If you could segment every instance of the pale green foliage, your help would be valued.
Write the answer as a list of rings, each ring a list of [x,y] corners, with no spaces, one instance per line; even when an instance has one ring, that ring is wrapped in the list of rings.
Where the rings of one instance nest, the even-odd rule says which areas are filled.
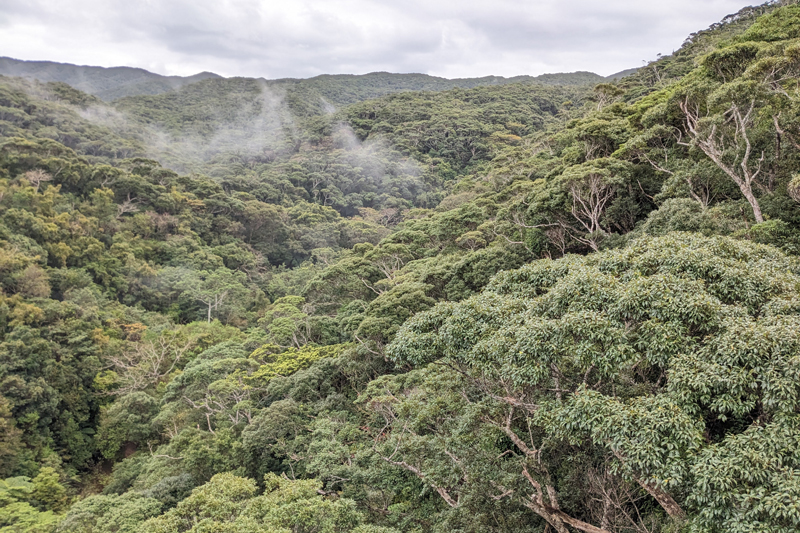
[[[58,512],[63,512],[68,505],[67,490],[60,482],[60,475],[53,467],[43,467],[35,478],[31,481],[32,485],[31,500],[41,509],[46,509]]]
[[[32,480],[26,477],[8,478],[0,481],[0,533],[51,533],[59,519],[57,513],[63,511],[67,503],[65,488],[58,482],[59,476],[53,468],[44,467],[38,476]]]
[[[273,346],[267,345],[255,350],[249,357],[261,363],[257,370],[248,378],[262,387],[275,377],[285,377],[310,366],[318,360],[329,357],[336,357],[349,345],[338,345],[315,347],[306,345],[299,349],[291,348],[283,351],[275,350]]]
[[[0,481],[0,503],[5,504],[24,498],[33,491],[33,485],[28,477],[19,477],[7,478]]]
[[[323,498],[317,493],[321,486],[316,480],[293,481],[270,474],[265,477],[265,491],[261,496],[254,481],[229,474],[218,474],[207,483],[197,489],[174,509],[143,524],[138,530],[142,533],[168,533],[217,531],[251,533],[343,533],[351,531],[360,524],[362,518],[355,508],[354,502],[343,499],[332,500]]]
[[[0,508],[0,532],[5,533],[50,533],[54,530],[55,526],[58,521],[58,517],[51,511],[41,512],[26,502],[15,502]]]
[[[97,495],[91,496],[73,505],[56,529],[56,533],[135,533],[146,519],[159,515],[163,506],[158,500],[144,496],[135,492],[130,492],[122,495]]]

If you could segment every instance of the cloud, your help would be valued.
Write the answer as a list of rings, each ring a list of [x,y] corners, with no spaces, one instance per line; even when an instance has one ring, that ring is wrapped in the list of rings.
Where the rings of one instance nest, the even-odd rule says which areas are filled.
[[[674,0],[670,2],[632,2],[628,0],[530,0],[524,3],[513,0],[303,0],[43,0],[0,0],[0,54],[21,59],[37,59],[106,66],[137,66],[165,74],[189,75],[206,69],[227,76],[278,77],[307,77],[324,73],[421,72],[448,77],[531,74],[583,70],[607,74],[635,66],[678,48],[687,34],[704,28],[742,7],[741,0]]]

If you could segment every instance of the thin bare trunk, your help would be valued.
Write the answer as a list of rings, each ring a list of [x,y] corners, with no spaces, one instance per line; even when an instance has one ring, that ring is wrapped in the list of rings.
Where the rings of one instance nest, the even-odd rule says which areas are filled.
[[[756,103],[752,101],[749,108],[744,115],[736,103],[727,111],[728,122],[732,122],[735,128],[735,148],[739,150],[744,149],[744,153],[738,158],[738,166],[730,164],[724,160],[725,144],[724,135],[720,134],[716,125],[712,125],[709,131],[701,132],[699,108],[684,101],[680,106],[686,118],[687,130],[697,146],[727,175],[736,183],[745,198],[751,206],[756,222],[760,223],[764,221],[760,205],[753,191],[753,186],[757,184],[757,179],[761,172],[765,156],[763,152],[754,169],[751,169],[750,159],[752,155],[752,146],[747,132]],[[740,146],[743,141],[744,145]]]
[[[459,506],[459,501],[453,498],[445,488],[436,485],[430,482],[430,481],[420,469],[404,461],[395,461],[390,457],[382,457],[383,460],[392,465],[401,467],[412,473],[424,482],[429,484],[445,501],[449,506],[455,508]]]
[[[637,483],[655,499],[671,518],[678,520],[683,520],[686,518],[686,514],[676,501],[670,495],[660,488],[656,486],[637,479]]]
[[[559,509],[556,502],[552,501],[549,505],[544,500],[541,484],[534,479],[528,471],[527,468],[523,468],[523,474],[535,490],[535,494],[532,494],[529,500],[524,501],[525,506],[532,510],[548,522],[554,529],[560,533],[569,533],[566,524],[586,533],[612,533],[606,529],[600,528],[593,525],[570,516]],[[554,489],[548,485],[547,489],[549,497],[553,497]]]

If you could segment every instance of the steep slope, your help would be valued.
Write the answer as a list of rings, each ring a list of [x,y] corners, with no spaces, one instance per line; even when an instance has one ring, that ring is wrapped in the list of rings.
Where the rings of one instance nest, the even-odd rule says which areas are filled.
[[[758,18],[783,6],[793,4],[796,0],[770,0],[762,4],[745,7],[739,11],[729,15],[719,22],[712,25],[708,28],[689,35],[680,48],[673,54],[664,56],[639,69],[631,75],[627,76],[620,85],[625,88],[636,88],[627,98],[639,97],[647,92],[666,85],[684,76],[696,67],[696,62],[699,58],[724,42],[734,39],[744,33]]]
[[[134,135],[129,131],[123,131],[110,127],[107,114],[114,111],[97,98],[59,82],[42,83],[32,80],[0,76],[0,136],[5,138],[18,137],[49,139],[61,144],[94,161],[106,161],[146,155],[146,146],[141,141],[143,134]]]

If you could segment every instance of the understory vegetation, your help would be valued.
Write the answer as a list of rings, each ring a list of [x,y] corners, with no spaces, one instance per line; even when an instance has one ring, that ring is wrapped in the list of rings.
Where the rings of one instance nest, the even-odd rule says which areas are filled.
[[[64,84],[0,77],[0,533],[288,532],[709,533],[800,531],[800,5],[772,2],[744,10],[689,38],[681,49],[618,81],[585,86],[582,75],[409,92],[418,79],[322,77],[300,90],[259,80],[211,78],[160,94],[130,95],[108,103]]]

